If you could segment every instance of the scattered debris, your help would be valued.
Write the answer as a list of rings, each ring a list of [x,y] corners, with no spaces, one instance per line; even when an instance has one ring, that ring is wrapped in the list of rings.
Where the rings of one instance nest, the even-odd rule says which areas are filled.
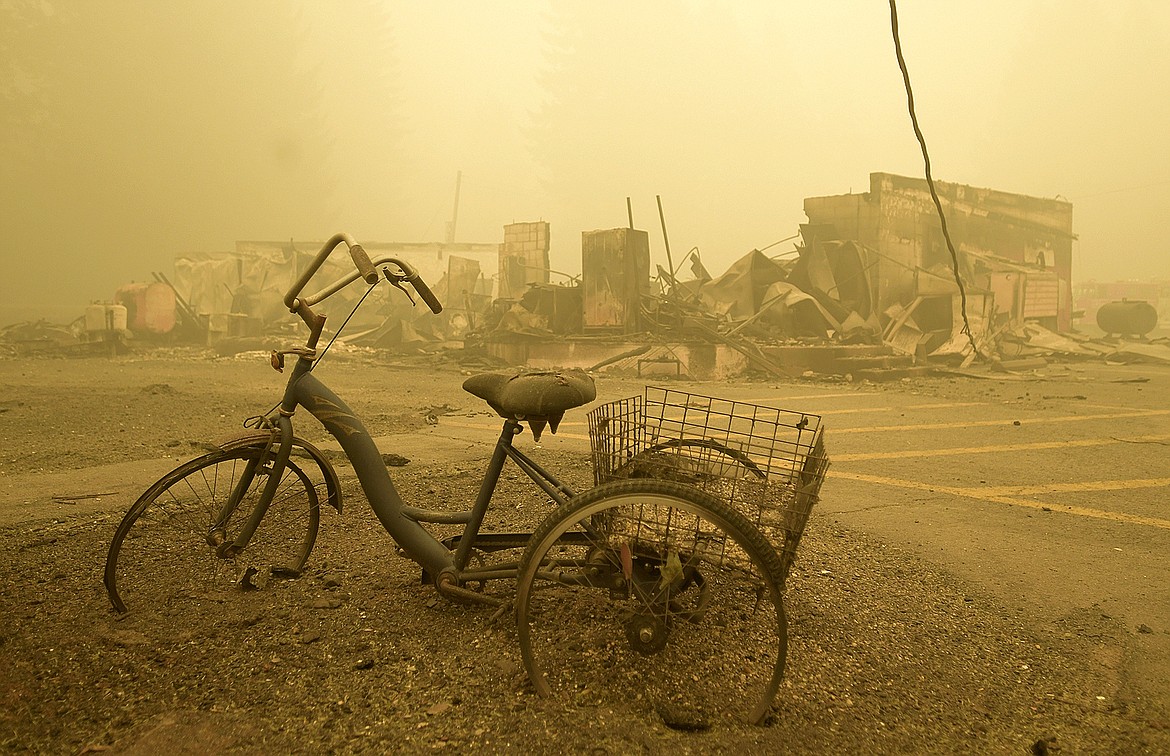
[[[98,499],[103,497],[115,495],[117,492],[102,492],[97,493],[70,495],[52,495],[52,501],[65,504],[74,504],[81,500]]]
[[[341,599],[330,597],[322,597],[313,600],[309,604],[309,608],[314,609],[337,609],[341,607],[343,603]]]
[[[1151,342],[1144,343],[1134,342],[1127,342],[1120,345],[1113,351],[1104,356],[1108,363],[1123,364],[1154,363],[1165,364],[1170,364],[1170,345]]]
[[[1143,444],[1150,444],[1170,446],[1170,441],[1167,441],[1160,438],[1144,438],[1130,439],[1111,436],[1111,439],[1122,443]]]

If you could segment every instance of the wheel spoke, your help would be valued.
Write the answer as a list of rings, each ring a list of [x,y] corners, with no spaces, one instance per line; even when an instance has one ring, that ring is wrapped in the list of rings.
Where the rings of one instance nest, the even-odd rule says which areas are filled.
[[[254,535],[240,554],[227,559],[216,553],[218,545],[232,541],[252,512],[269,477],[253,463],[263,448],[250,447],[229,452],[213,452],[180,466],[149,488],[125,517],[115,535],[107,558],[105,582],[115,609],[181,610],[181,602],[219,597],[232,588],[261,586],[271,577],[298,575],[314,545],[319,522],[319,495],[313,483],[297,465],[289,461],[272,502]],[[241,477],[251,467],[256,472],[241,500],[229,509],[227,500],[236,490]]]
[[[522,655],[537,691],[614,705],[627,704],[655,710],[670,723],[679,719],[709,723],[728,716],[757,722],[765,716],[781,679],[786,651],[786,626],[780,595],[780,558],[759,531],[728,506],[690,487],[671,482],[642,480],[600,485],[558,509],[538,529],[522,561],[517,596],[517,619]],[[562,538],[567,533],[593,533],[589,538]]]

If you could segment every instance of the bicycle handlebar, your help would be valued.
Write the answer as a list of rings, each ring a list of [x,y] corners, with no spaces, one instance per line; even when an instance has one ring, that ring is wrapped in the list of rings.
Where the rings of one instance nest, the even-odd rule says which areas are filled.
[[[300,293],[337,246],[343,242],[351,249],[359,245],[348,233],[337,233],[327,241],[308,266],[285,294],[284,301],[285,305],[292,311],[296,310]],[[354,259],[356,265],[358,260],[355,254]]]
[[[378,273],[365,250],[360,244],[352,244],[349,248],[352,259],[360,275],[368,284],[372,285],[378,283],[379,279]]]
[[[379,281],[378,267],[391,263],[402,271],[401,277],[390,275],[387,271],[387,277],[392,283],[402,280],[410,283],[432,312],[438,315],[442,310],[442,305],[413,266],[406,262],[392,257],[382,257],[372,261],[362,246],[346,233],[338,233],[329,239],[285,295],[284,303],[292,312],[297,312],[300,306],[310,306],[323,300],[360,278],[373,285]],[[310,296],[302,297],[301,292],[341,242],[348,246],[356,270],[326,286]]]
[[[412,275],[408,275],[406,279],[412,286],[434,314],[439,314],[442,310],[442,305],[416,271],[414,271]]]

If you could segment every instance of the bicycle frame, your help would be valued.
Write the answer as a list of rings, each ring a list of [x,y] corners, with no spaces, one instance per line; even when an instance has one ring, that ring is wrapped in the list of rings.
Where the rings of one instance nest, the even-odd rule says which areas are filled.
[[[574,491],[514,446],[512,441],[523,429],[515,419],[505,419],[474,503],[469,510],[450,512],[422,509],[407,505],[396,489],[375,443],[367,430],[345,402],[306,369],[302,376],[290,378],[290,389],[297,404],[309,410],[339,442],[353,465],[368,501],[384,528],[409,557],[435,578],[453,572],[462,578],[486,578],[482,573],[466,574],[472,550],[478,546],[489,550],[524,545],[528,533],[517,543],[517,535],[505,534],[478,535],[505,462],[510,459],[556,503],[563,503],[574,495]],[[422,526],[423,522],[454,524],[464,523],[463,535],[442,543]],[[287,425],[291,440],[291,418],[282,414],[279,420],[282,427]]]
[[[287,352],[298,355],[273,424],[277,433],[270,441],[271,467],[263,494],[235,540],[220,547],[226,556],[244,550],[271,503],[291,452],[294,440],[292,418],[298,406],[307,408],[337,440],[353,466],[374,514],[399,547],[443,588],[461,591],[454,584],[462,580],[483,580],[516,575],[516,567],[509,565],[468,571],[473,549],[489,550],[523,547],[530,534],[478,534],[506,461],[510,459],[558,505],[567,501],[576,492],[513,446],[513,440],[523,429],[519,421],[506,417],[474,503],[469,510],[451,512],[422,509],[407,505],[396,490],[372,436],[349,406],[311,373],[325,318],[313,312],[310,306],[362,277],[371,280],[359,262],[358,271],[326,287],[313,296],[301,298],[299,292],[339,242],[348,242],[357,262],[366,254],[344,234],[331,239],[286,297],[286,304],[309,326],[310,334],[305,347]],[[364,260],[369,269],[391,262],[404,271],[403,279],[412,283],[427,302],[436,301],[409,266],[391,257],[374,263]],[[440,541],[424,527],[421,523],[464,524],[463,534]],[[254,468],[245,477],[251,480]]]

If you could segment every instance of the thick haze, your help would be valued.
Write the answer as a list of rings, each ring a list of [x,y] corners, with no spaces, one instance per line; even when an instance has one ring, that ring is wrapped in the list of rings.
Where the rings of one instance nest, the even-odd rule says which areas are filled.
[[[797,232],[804,196],[866,191],[870,171],[923,175],[892,45],[887,0],[624,2],[225,0],[173,3],[119,0],[0,0],[0,242],[4,273],[4,321],[43,315],[69,320],[92,299],[110,299],[118,285],[170,270],[178,253],[230,250],[238,239],[318,241],[341,229],[377,241],[441,241],[451,217],[457,171],[463,172],[456,241],[500,242],[504,223],[542,219],[551,222],[554,269],[578,271],[581,231],[626,225],[626,196],[632,197],[635,225],[649,231],[655,260],[664,261],[655,197],[661,194],[675,261],[696,245],[711,270]],[[989,0],[973,3],[902,0],[898,4],[903,45],[936,179],[1072,201],[1074,208],[1074,279],[1170,278],[1170,246],[1162,223],[1170,214],[1170,4],[1157,0]]]

